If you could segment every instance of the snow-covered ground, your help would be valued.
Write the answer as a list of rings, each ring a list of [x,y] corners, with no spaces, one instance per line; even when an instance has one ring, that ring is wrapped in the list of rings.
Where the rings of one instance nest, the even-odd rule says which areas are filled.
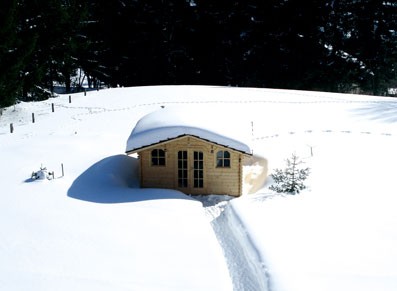
[[[36,103],[21,103],[6,109],[0,117],[0,175],[1,179],[0,204],[0,290],[276,290],[397,290],[397,197],[395,185],[397,158],[397,100],[393,98],[281,90],[200,86],[155,86],[111,89],[71,95],[71,104],[67,95]],[[218,120],[225,114],[234,117],[234,122],[223,125],[226,131],[231,129],[245,140],[249,136],[254,155],[245,168],[245,192],[250,193],[228,202],[213,197],[194,199],[176,191],[153,189],[140,189],[137,177],[137,159],[124,155],[128,137],[138,120],[162,106],[192,112],[203,111],[203,121],[213,112],[219,112]],[[295,196],[276,195],[267,189],[271,181],[264,178],[275,168],[284,166],[284,160],[295,152],[311,169],[307,189]],[[56,179],[48,181],[31,181],[31,173],[42,166],[54,172]],[[11,122],[15,132],[9,133]],[[50,111],[52,102],[56,112]],[[36,120],[32,124],[32,112]]]

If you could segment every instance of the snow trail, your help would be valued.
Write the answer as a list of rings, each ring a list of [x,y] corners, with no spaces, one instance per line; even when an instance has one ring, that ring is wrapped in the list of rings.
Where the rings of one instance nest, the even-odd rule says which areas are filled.
[[[209,218],[217,238],[223,250],[226,261],[232,281],[234,291],[271,291],[269,275],[264,263],[260,255],[248,234],[248,233],[237,214],[234,210],[232,204],[228,202],[232,197],[222,196],[213,199],[214,196],[209,196],[210,198],[201,197],[197,199],[202,201],[206,214]]]

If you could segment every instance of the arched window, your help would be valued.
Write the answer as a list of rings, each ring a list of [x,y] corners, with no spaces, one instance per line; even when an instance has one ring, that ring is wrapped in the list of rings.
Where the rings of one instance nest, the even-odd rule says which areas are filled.
[[[226,168],[230,168],[231,163],[230,160],[230,153],[227,151],[218,151],[217,154],[217,159],[216,166],[219,167]]]
[[[152,166],[165,166],[165,151],[161,149],[153,149],[151,153],[151,162]]]

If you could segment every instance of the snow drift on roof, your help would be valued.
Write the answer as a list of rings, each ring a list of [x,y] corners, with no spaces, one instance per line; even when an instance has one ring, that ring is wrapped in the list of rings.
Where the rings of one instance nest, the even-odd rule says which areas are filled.
[[[238,132],[236,125],[236,120],[230,119],[222,113],[221,108],[214,107],[209,112],[208,107],[203,111],[201,106],[196,105],[187,109],[186,106],[180,107],[164,108],[149,114],[140,119],[128,139],[127,143],[126,152],[133,152],[139,149],[171,139],[186,135],[192,135],[229,148],[249,154],[252,152],[248,145],[233,136],[241,136],[241,132]]]

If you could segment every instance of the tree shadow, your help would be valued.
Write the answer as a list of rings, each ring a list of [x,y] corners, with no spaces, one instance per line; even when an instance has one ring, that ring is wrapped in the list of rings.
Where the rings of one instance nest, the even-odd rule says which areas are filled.
[[[356,114],[360,115],[364,115],[368,117],[373,120],[376,120],[388,123],[393,123],[397,122],[397,99],[396,101],[392,101],[378,102],[371,103],[364,106],[355,110]]]
[[[126,155],[118,155],[105,158],[91,166],[76,179],[69,188],[67,193],[68,197],[80,200],[97,203],[118,203],[135,202],[162,199],[177,199],[194,200],[194,199],[178,191],[170,189],[157,189],[151,188],[141,189],[139,183],[138,170],[139,164],[137,159]]]

